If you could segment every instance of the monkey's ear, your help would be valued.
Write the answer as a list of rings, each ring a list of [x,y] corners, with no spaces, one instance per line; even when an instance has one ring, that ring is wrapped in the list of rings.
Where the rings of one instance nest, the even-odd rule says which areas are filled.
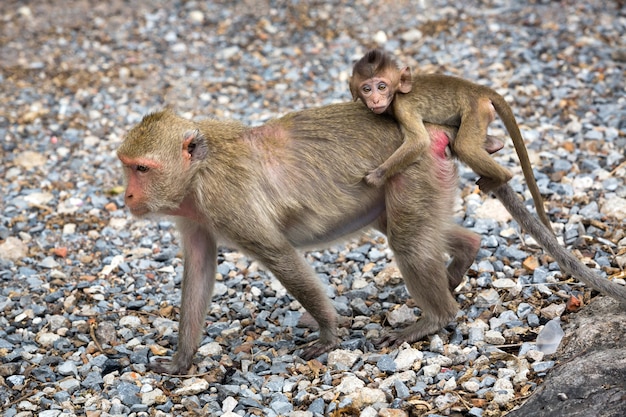
[[[353,84],[353,77],[355,76],[351,76],[349,80],[349,86],[352,97],[354,102],[358,101],[358,97],[359,98],[357,93],[356,88]]]
[[[184,159],[193,162],[204,159],[208,153],[208,147],[206,141],[206,139],[198,129],[193,130],[186,131],[183,137],[182,152]]]
[[[409,67],[404,67],[400,72],[400,79],[399,84],[398,91],[402,93],[409,93],[412,89],[412,79],[411,72]]]

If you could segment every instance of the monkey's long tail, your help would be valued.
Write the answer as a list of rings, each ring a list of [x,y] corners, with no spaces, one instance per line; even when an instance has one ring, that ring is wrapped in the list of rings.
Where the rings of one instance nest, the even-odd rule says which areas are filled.
[[[508,184],[504,184],[493,191],[496,196],[515,219],[519,222],[521,227],[533,236],[536,240],[550,255],[554,257],[563,271],[573,276],[602,293],[615,299],[626,306],[626,286],[619,285],[607,279],[603,278],[587,267],[579,260],[559,244],[552,231],[536,220],[525,207],[517,195]]]
[[[495,108],[512,139],[514,147],[520,161],[527,185],[532,196],[537,213],[541,221],[548,229],[552,230],[550,222],[543,205],[543,200],[535,179],[532,169],[532,167],[524,141],[511,109],[501,96],[494,96],[490,98]]]

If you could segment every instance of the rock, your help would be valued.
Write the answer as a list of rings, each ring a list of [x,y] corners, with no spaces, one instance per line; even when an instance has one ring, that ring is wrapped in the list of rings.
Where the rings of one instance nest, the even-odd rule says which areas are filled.
[[[168,400],[168,396],[163,393],[163,391],[158,388],[148,392],[142,392],[141,397],[142,404],[150,406],[154,404],[163,404]]]
[[[24,200],[30,204],[37,206],[43,206],[45,205],[54,198],[53,194],[46,192],[35,192],[24,196]]]
[[[209,383],[205,379],[197,378],[187,379],[183,380],[183,386],[175,390],[174,393],[176,395],[193,395],[201,393],[205,391],[209,388]]]
[[[337,390],[344,394],[351,394],[360,389],[364,387],[365,385],[364,381],[355,376],[350,375],[341,379],[341,383],[337,386]]]
[[[501,223],[505,223],[511,221],[512,217],[511,215],[502,204],[500,201],[494,198],[488,198],[484,200],[483,204],[476,209],[475,216],[481,219],[492,219],[497,221]]]
[[[28,250],[28,246],[23,241],[18,238],[10,236],[0,245],[0,258],[12,261],[18,260],[27,256]]]
[[[546,307],[540,310],[541,316],[551,320],[557,317],[560,317],[565,310],[566,306],[565,304],[551,304]]]
[[[614,218],[618,220],[622,220],[626,219],[626,198],[616,197],[612,197],[603,201],[600,211],[606,215]]]
[[[400,325],[413,323],[418,320],[415,314],[414,315],[413,309],[409,308],[406,304],[402,304],[400,307],[388,313],[387,317],[389,324],[393,327]]]
[[[376,365],[377,365],[378,369],[382,372],[392,373],[396,371],[396,366],[393,358],[389,355],[384,355],[382,356],[381,356]]]
[[[328,356],[328,366],[332,368],[341,369],[350,369],[354,364],[361,356],[363,352],[357,351],[351,351],[339,349],[330,352]]]
[[[222,353],[222,348],[220,344],[216,342],[211,342],[201,346],[198,350],[198,354],[202,356],[203,357],[209,357],[219,355],[223,354]]]
[[[19,153],[14,160],[15,164],[24,168],[28,170],[35,168],[42,167],[47,161],[47,157],[37,152],[31,151],[26,150]]]
[[[403,41],[411,43],[419,41],[422,38],[423,34],[420,30],[416,29],[411,29],[401,34],[400,37]]]
[[[379,32],[376,32],[373,38],[373,41],[379,45],[382,46],[386,43],[387,43],[388,38],[385,32],[381,30],[377,31]]]
[[[433,364],[431,365],[427,365],[422,367],[423,372],[425,377],[434,377],[438,374],[441,369],[441,365],[437,364]]]
[[[490,288],[480,292],[476,297],[475,305],[478,307],[490,307],[499,302],[500,294],[495,290]]]
[[[400,372],[411,369],[419,369],[421,366],[421,362],[423,358],[423,354],[420,350],[412,348],[408,348],[400,350],[397,356],[394,360],[397,372]]]
[[[626,313],[615,300],[607,297],[596,297],[587,307],[575,315],[570,316],[571,320],[565,330],[567,343],[558,350],[559,366],[548,373],[544,382],[524,404],[509,413],[506,417],[560,417],[566,415],[592,415],[596,417],[616,417],[624,415],[624,398],[626,398],[626,357],[623,353],[623,348],[626,344]]]
[[[494,398],[494,402],[502,406],[508,404],[515,396],[512,382],[508,379],[504,378],[499,378],[494,385],[494,390],[495,394]]]
[[[497,345],[501,345],[505,343],[505,339],[501,332],[492,330],[489,330],[485,332],[484,337],[485,342],[491,344]]]
[[[382,390],[374,388],[364,387],[363,388],[347,396],[347,398],[352,399],[354,407],[361,408],[365,406],[374,404],[380,402],[386,402],[386,395]]]
[[[52,346],[55,342],[61,338],[61,336],[57,334],[53,333],[45,332],[43,332],[38,334],[36,339],[39,344],[44,347],[52,347]]]

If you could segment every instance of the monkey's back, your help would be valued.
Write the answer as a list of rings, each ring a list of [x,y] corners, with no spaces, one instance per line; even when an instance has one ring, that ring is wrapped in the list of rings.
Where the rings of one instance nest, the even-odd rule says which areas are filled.
[[[427,122],[455,126],[459,125],[464,109],[475,107],[475,101],[480,97],[488,97],[492,100],[497,93],[489,87],[483,86],[461,78],[442,74],[420,74],[413,76],[412,91],[407,94],[397,94],[393,106],[408,106],[410,110],[420,115],[423,120]]]
[[[264,182],[265,191],[273,196],[278,215],[283,217],[280,221],[293,244],[300,246],[318,243],[324,236],[325,241],[337,239],[347,233],[356,232],[376,219],[384,211],[384,190],[367,186],[363,180],[364,175],[383,161],[401,144],[402,140],[397,124],[391,118],[374,114],[359,103],[341,103],[292,113],[251,130],[262,130],[261,136],[268,137],[271,142],[271,157],[257,150],[265,177]]]

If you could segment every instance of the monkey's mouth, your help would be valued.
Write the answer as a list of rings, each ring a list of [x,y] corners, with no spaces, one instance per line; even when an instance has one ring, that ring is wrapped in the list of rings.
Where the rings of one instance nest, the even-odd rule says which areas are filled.
[[[382,106],[384,107],[373,107],[369,109],[376,114],[380,114],[384,112],[386,108],[386,107]]]

